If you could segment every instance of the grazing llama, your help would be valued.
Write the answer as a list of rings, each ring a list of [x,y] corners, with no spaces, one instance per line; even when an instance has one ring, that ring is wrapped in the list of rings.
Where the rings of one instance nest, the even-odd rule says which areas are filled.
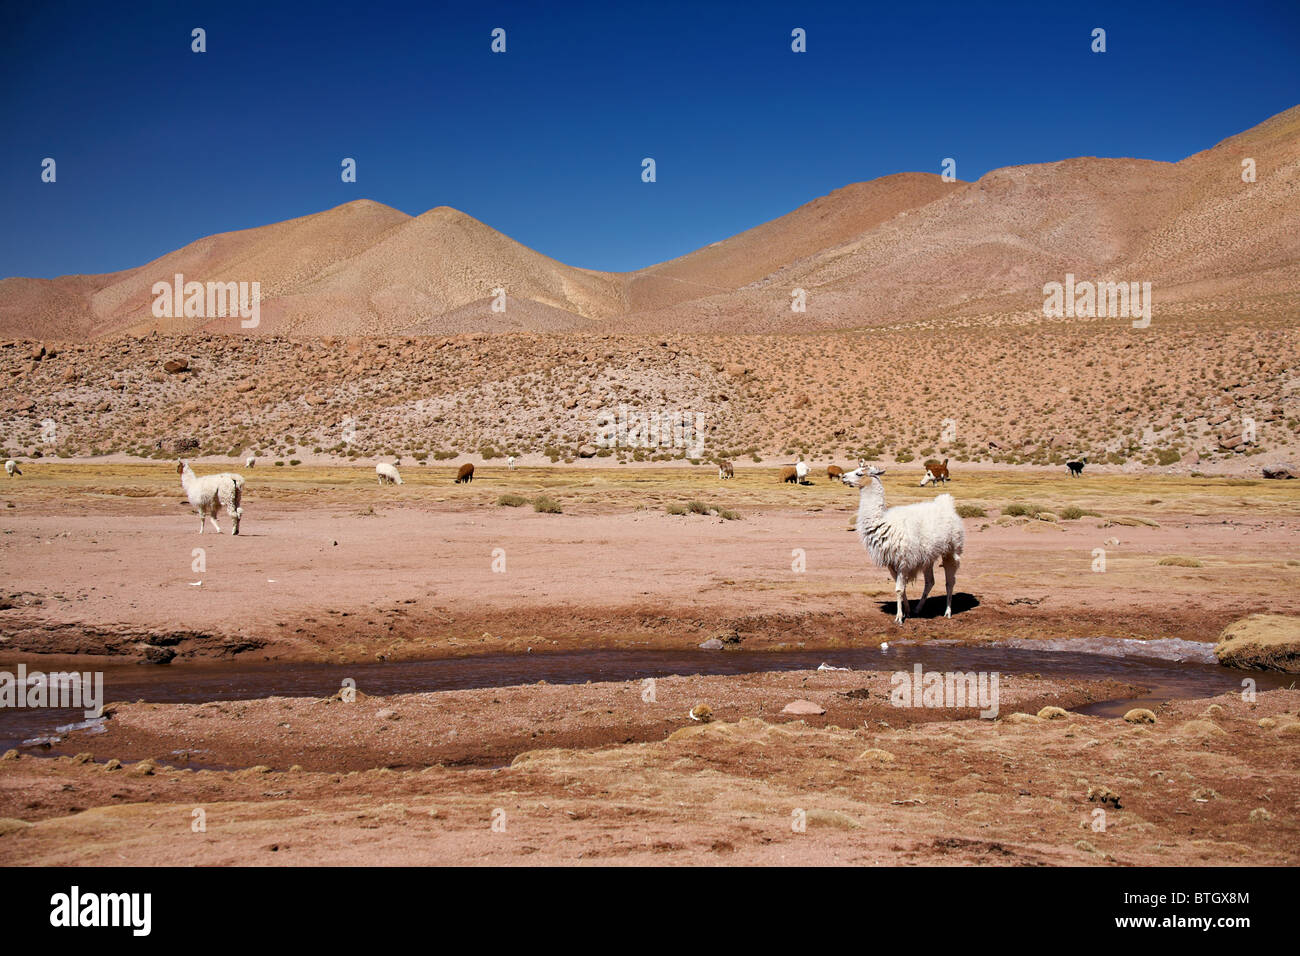
[[[933,564],[941,560],[945,572],[947,599],[945,617],[951,617],[953,589],[964,543],[964,526],[956,511],[952,496],[944,493],[929,501],[886,509],[883,486],[878,477],[885,472],[873,466],[864,470],[860,468],[843,476],[843,484],[861,488],[856,530],[865,548],[876,565],[887,569],[894,579],[897,603],[896,622],[902,624],[904,617],[906,584],[920,571],[924,576],[924,592],[912,610],[913,617],[920,611],[934,584]]]
[[[397,468],[396,465],[400,463],[400,457],[392,464],[381,462],[376,465],[376,469],[377,480],[379,485],[390,484],[402,485],[403,481]]]
[[[949,482],[948,459],[945,458],[941,464],[935,459],[928,459],[924,465],[926,473],[920,483],[920,487],[932,483]]]
[[[734,478],[734,468],[731,462],[727,461],[720,461],[718,464],[718,476],[720,480]]]
[[[255,467],[256,461],[255,457],[250,456],[246,460],[245,464],[247,468],[251,469]]]
[[[507,458],[508,470],[514,470],[516,458],[512,455]]]
[[[1087,461],[1087,455],[1082,455],[1077,459],[1073,459],[1066,462],[1070,477],[1081,477],[1081,474]]]
[[[216,518],[219,508],[224,507],[233,524],[232,534],[238,535],[242,510],[241,503],[244,480],[241,475],[234,473],[224,473],[199,477],[192,470],[187,461],[181,460],[178,464],[177,471],[181,478],[183,488],[191,505],[196,509],[200,518],[200,534],[204,533],[204,518],[210,520],[217,533],[222,533]]]
[[[780,473],[780,479],[782,483],[797,483],[798,479],[798,473],[795,466],[784,466]]]
[[[795,466],[797,479],[797,483],[802,484],[806,482],[810,467],[803,459],[802,455],[800,455]]]
[[[841,479],[844,474],[843,469],[836,465],[832,464],[827,467],[827,477],[832,480]]]
[[[459,466],[455,483],[468,483],[473,480],[474,470],[474,465],[471,463],[466,463]]]
[[[17,462],[13,459],[7,459],[4,464],[4,469],[9,478],[22,474]]]

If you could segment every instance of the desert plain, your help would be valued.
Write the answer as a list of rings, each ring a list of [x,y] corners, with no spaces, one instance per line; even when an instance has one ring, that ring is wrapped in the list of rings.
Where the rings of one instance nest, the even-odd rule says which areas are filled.
[[[0,438],[16,474],[0,478],[0,668],[104,670],[106,716],[90,725],[35,726],[3,713],[11,744],[0,761],[0,861],[7,864],[646,863],[1294,865],[1300,857],[1300,640],[1300,480],[1300,310],[1300,107],[1174,163],[1092,156],[995,170],[970,183],[913,172],[847,185],[767,223],[634,273],[602,272],[563,264],[443,205],[414,216],[362,197],[295,219],[207,237],[120,273],[0,280]],[[889,505],[952,494],[966,537],[951,618],[943,617],[943,582],[919,615],[895,624],[893,587],[851,530],[858,496],[825,469],[880,465]],[[999,709],[893,706],[894,675],[921,658],[967,670],[1000,661]],[[243,473],[242,533],[200,534],[175,469],[185,458],[199,475]],[[157,287],[259,283],[256,316],[158,308]],[[1143,307],[1049,313],[1044,291],[1076,280],[1142,296]],[[1220,635],[1237,625],[1268,631],[1271,651],[1214,663]],[[949,460],[951,483],[920,487],[923,461]],[[812,466],[807,484],[778,479],[800,457]],[[402,485],[378,484],[378,463],[400,468]],[[1122,660],[1163,660],[1158,681]],[[636,436],[601,434],[612,415]]]
[[[45,463],[3,486],[4,666],[85,669],[109,665],[107,720],[36,747],[16,747],[0,764],[0,853],[8,863],[909,863],[1293,863],[1300,783],[1300,692],[1270,684],[1251,702],[1233,691],[1158,704],[1153,725],[1071,709],[1141,695],[1145,689],[1099,665],[1096,675],[1003,674],[999,718],[983,720],[975,709],[924,710],[890,705],[891,652],[913,644],[1069,646],[1070,640],[1186,641],[1208,648],[1228,623],[1261,611],[1294,616],[1300,603],[1300,509],[1291,482],[1225,477],[1098,475],[1073,480],[1046,469],[957,471],[945,489],[972,512],[952,619],[933,595],[921,616],[894,625],[892,581],[870,564],[850,527],[858,494],[820,474],[807,486],[780,484],[772,467],[742,467],[726,482],[709,466],[480,467],[472,484],[455,484],[449,465],[405,467],[403,485],[378,487],[371,468],[335,464],[247,470],[241,535],[201,535],[167,463]],[[183,685],[187,668],[339,666],[317,692],[181,703],[116,700],[112,680],[126,661]],[[347,700],[336,674],[441,658],[512,658],[509,685],[368,695],[365,675]],[[528,676],[543,656],[594,650],[694,654],[703,666],[658,679],[650,702],[642,679],[571,682]],[[880,660],[839,672],[806,669],[710,674],[705,663],[739,653],[835,655],[870,648]],[[935,495],[901,464],[884,479],[893,504]],[[823,713],[783,714],[792,700],[811,700]],[[533,510],[539,494],[559,505],[559,513]],[[707,723],[687,714],[702,703],[713,712]],[[1036,717],[1045,706],[1067,709],[1054,720]]]

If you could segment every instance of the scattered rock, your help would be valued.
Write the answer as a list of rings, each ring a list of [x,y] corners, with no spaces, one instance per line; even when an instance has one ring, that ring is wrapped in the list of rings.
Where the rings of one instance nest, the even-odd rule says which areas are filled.
[[[381,720],[398,720],[401,718],[396,711],[392,709],[386,708],[377,712],[376,717]]]
[[[1045,720],[1053,720],[1066,719],[1068,716],[1068,712],[1059,706],[1044,706],[1037,714],[1038,717]]]
[[[1300,470],[1294,465],[1290,463],[1277,463],[1275,464],[1263,466],[1262,471],[1264,479],[1292,479],[1300,477]]]
[[[177,655],[176,651],[171,648],[151,646],[145,646],[143,653],[144,658],[148,663],[161,664],[169,664]]]
[[[1151,710],[1143,708],[1134,708],[1125,713],[1123,717],[1124,721],[1134,724],[1155,724],[1157,720],[1156,715]]]
[[[167,361],[163,367],[165,372],[172,375],[183,373],[189,370],[189,362],[187,358],[183,357],[178,357]]]
[[[701,649],[707,649],[711,650],[716,649],[722,649],[725,645],[719,638],[714,637],[706,640],[698,645]]]

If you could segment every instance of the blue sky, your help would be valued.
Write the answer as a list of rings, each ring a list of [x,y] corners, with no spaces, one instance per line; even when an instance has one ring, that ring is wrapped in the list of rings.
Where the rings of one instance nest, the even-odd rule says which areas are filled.
[[[671,258],[777,216],[845,184],[909,170],[939,172],[942,158],[955,157],[958,178],[972,180],[999,166],[1092,155],[1180,160],[1300,102],[1300,2],[1011,4],[787,3],[354,3],[53,3],[4,5],[0,14],[0,276],[106,272],[133,267],[205,235],[275,222],[367,197],[415,215],[437,205],[452,205],[550,256],[575,266],[626,271]],[[357,159],[358,183],[340,182],[342,158]],[[1092,28],[1107,29],[1107,53],[1090,52]],[[207,53],[190,52],[193,27],[207,29]],[[792,28],[807,30],[807,53],[790,52]],[[494,27],[507,30],[507,53],[489,52]],[[642,157],[657,160],[657,183],[641,182]],[[39,179],[45,156],[57,161],[57,183]]]

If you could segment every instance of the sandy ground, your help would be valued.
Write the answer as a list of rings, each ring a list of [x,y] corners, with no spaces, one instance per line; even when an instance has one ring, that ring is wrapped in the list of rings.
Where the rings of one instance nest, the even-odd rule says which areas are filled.
[[[786,673],[662,678],[650,703],[641,683],[546,684],[341,701],[294,697],[188,705],[116,704],[102,734],[71,734],[54,758],[25,754],[0,760],[0,863],[728,863],[1295,864],[1300,843],[1300,690],[1165,704],[1150,727],[1077,714],[1046,722],[1013,714],[1129,695],[1115,682],[1007,678],[998,721],[964,712],[891,708],[885,672]],[[600,647],[689,648],[718,633],[748,649],[839,648],[903,639],[970,642],[1080,636],[1213,639],[1227,622],[1260,609],[1295,614],[1300,603],[1300,518],[1295,483],[1101,476],[1069,482],[1034,473],[972,473],[945,489],[987,515],[970,518],[954,618],[945,621],[934,597],[921,618],[894,625],[892,586],[848,531],[857,493],[840,485],[779,486],[768,471],[743,470],[729,483],[677,470],[484,469],[472,486],[453,486],[446,469],[417,470],[403,487],[377,489],[367,468],[251,473],[243,535],[200,535],[166,466],[54,466],[0,488],[0,566],[3,570],[0,665],[167,659],[180,680],[187,662],[220,659],[339,662]],[[1099,513],[1069,521],[998,517],[1008,504],[1032,502],[1059,514],[1070,504]],[[499,495],[547,493],[563,506],[561,515],[497,505]],[[692,499],[739,512],[739,520],[665,512]],[[931,495],[908,480],[886,479],[892,504]],[[796,718],[781,709],[795,698],[815,701],[826,713]],[[705,702],[717,719],[699,725],[686,712]],[[1092,829],[1097,808],[1105,809],[1106,832]],[[1097,787],[1120,794],[1102,808]]]
[[[1294,614],[1300,605],[1300,491],[1287,482],[1112,476],[1067,481],[1038,474],[982,473],[946,486],[960,504],[984,505],[988,517],[966,519],[967,540],[952,620],[933,596],[922,618],[894,625],[892,583],[868,559],[850,529],[857,492],[826,480],[807,487],[782,486],[765,470],[742,471],[732,482],[656,468],[595,474],[555,469],[485,470],[473,485],[453,485],[442,468],[416,471],[402,487],[377,488],[368,468],[323,469],[291,475],[250,472],[241,536],[201,534],[169,468],[159,466],[65,466],[47,478],[11,480],[0,489],[0,564],[4,569],[3,646],[5,650],[185,659],[236,655],[335,661],[429,657],[479,652],[607,646],[691,647],[719,632],[735,630],[747,648],[857,645],[898,636],[971,640],[1077,636],[1214,638],[1229,621],[1261,609]],[[1101,513],[1069,522],[997,517],[1000,508],[1014,502],[1038,503],[1056,512],[1071,504]],[[561,502],[562,515],[496,505],[502,493],[547,494]],[[694,500],[737,511],[741,519],[666,514],[665,507]],[[934,492],[891,478],[886,487],[891,504],[917,500]],[[1160,566],[1170,556],[1193,558],[1201,567]]]

